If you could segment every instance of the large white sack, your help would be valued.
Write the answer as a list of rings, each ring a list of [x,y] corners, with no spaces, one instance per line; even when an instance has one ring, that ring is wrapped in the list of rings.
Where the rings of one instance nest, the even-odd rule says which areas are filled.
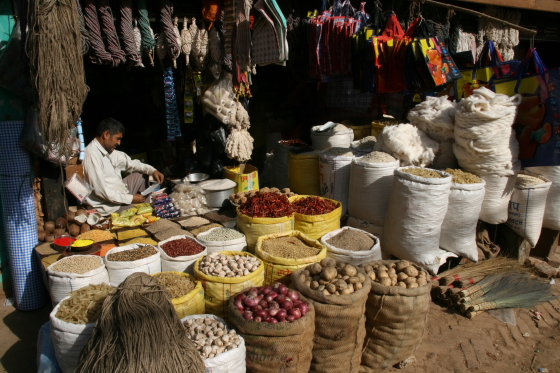
[[[98,259],[100,263],[100,267],[82,274],[55,271],[52,267],[56,264],[66,260],[71,260],[74,256],[64,258],[53,264],[47,269],[49,281],[49,291],[53,304],[53,305],[58,303],[63,299],[69,296],[69,293],[92,284],[109,283],[109,276],[101,257],[92,255],[87,255],[87,257],[92,257]]]
[[[319,167],[321,191],[321,196],[338,201],[342,203],[342,215],[346,214],[348,207],[349,186],[350,178],[351,164],[355,156],[343,156],[329,155],[325,152],[321,152],[319,158]]]
[[[393,126],[386,126],[378,137],[377,141],[374,147],[374,151],[382,151],[390,154],[401,161],[401,165],[427,166],[432,163],[439,149],[439,143],[429,138],[423,131],[409,123],[403,123]]]
[[[560,166],[544,166],[540,167],[527,167],[526,171],[545,177],[552,182],[549,190],[547,198],[543,221],[543,227],[555,230],[560,230]]]
[[[394,170],[399,167],[399,161],[374,163],[364,162],[359,157],[353,160],[350,167],[348,210],[349,215],[369,222],[378,226],[383,226],[389,198],[393,182],[393,178]]]
[[[551,184],[549,180],[541,176],[531,175],[528,172],[525,174],[539,178],[546,182],[535,185],[522,185],[520,181],[522,174],[518,174],[517,178],[517,182],[510,200],[507,225],[514,231],[528,242],[532,248],[536,246],[540,236],[547,197]]]
[[[201,233],[197,236],[197,240],[199,243],[207,248],[208,254],[215,252],[226,251],[247,251],[247,243],[246,238],[243,234],[243,237],[237,239],[226,241],[208,241],[204,239],[206,235],[217,229],[222,229],[221,227],[217,227],[209,230],[205,232]]]
[[[505,176],[493,175],[477,175],[486,182],[485,190],[485,194],[480,213],[479,219],[490,224],[498,224],[505,223],[508,219],[508,209],[509,201],[515,185],[516,175]]]
[[[161,257],[161,271],[164,272],[174,271],[177,272],[184,272],[189,274],[194,275],[194,266],[196,262],[199,258],[208,254],[208,251],[205,245],[204,245],[197,240],[185,235],[178,235],[169,238],[165,240],[158,243],[158,249],[160,253]],[[162,247],[165,243],[180,239],[190,239],[204,246],[204,250],[198,254],[187,256],[172,257],[168,255]]]
[[[295,147],[287,145],[278,142],[274,149],[274,153],[271,186],[281,189],[289,187],[289,173],[288,169],[289,165],[289,158],[290,150]]]
[[[353,130],[344,126],[340,124],[336,126],[336,131],[333,130],[319,133],[314,131],[316,131],[322,126],[316,126],[311,128],[311,134],[312,146],[314,150],[321,150],[319,151],[327,150],[333,147],[349,148],[354,138],[354,134]]]
[[[485,193],[485,181],[481,183],[469,184],[464,184],[452,183],[449,196],[448,209],[441,227],[440,241],[440,248],[452,252],[476,262],[478,261],[478,251],[476,241],[476,230],[481,208]]]
[[[107,260],[110,254],[133,249],[147,245],[141,244],[134,244],[115,248],[109,251],[104,258],[105,264],[109,275],[110,285],[116,287],[120,285],[130,274],[137,272],[143,272],[149,274],[159,273],[162,271],[160,251],[154,247],[156,254],[146,258],[134,261],[130,261],[126,262],[122,261],[113,261]]]
[[[87,343],[91,336],[95,327],[95,323],[85,324],[75,324],[66,322],[55,317],[61,304],[59,303],[50,314],[51,326],[51,334],[57,360],[59,366],[63,373],[73,373],[78,364],[80,353]],[[68,296],[61,300],[67,300]]]
[[[242,336],[238,334],[241,344],[236,348],[221,354],[213,358],[203,359],[206,368],[206,372],[211,373],[246,373],[246,348],[244,340]],[[187,316],[180,321],[184,322],[189,319],[212,318],[224,324],[229,332],[231,329],[223,319],[213,314],[203,314],[199,315],[195,315]]]
[[[410,174],[401,170],[412,167],[403,167],[396,169],[385,222],[382,243],[382,250],[404,260],[409,260],[422,266],[435,273],[448,257],[456,256],[455,254],[439,249],[441,227],[448,208],[448,199],[452,180],[451,175],[442,171],[437,171],[443,178],[426,178]]]
[[[379,238],[368,232],[358,229],[350,227],[345,227],[333,231],[325,235],[321,238],[321,243],[327,247],[327,256],[341,262],[348,263],[358,266],[365,263],[382,259],[380,244]],[[332,245],[327,242],[328,240],[345,230],[353,230],[364,234],[370,237],[374,242],[374,244],[369,251],[352,251],[339,248]]]

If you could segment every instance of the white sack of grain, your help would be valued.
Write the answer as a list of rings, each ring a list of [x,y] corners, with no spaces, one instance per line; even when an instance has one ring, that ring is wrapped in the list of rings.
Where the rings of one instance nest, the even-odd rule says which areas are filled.
[[[526,171],[542,176],[551,181],[551,185],[548,193],[543,221],[543,227],[555,230],[560,230],[560,166],[544,166],[540,167],[527,167]]]

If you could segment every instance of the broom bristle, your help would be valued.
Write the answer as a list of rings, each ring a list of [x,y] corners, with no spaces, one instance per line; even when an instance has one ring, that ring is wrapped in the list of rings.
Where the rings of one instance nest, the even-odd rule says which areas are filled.
[[[487,260],[477,263],[471,263],[453,268],[438,275],[438,279],[442,279],[448,276],[454,276],[455,280],[471,278],[477,276],[483,276],[507,271],[526,272],[531,270],[525,267],[517,260],[504,257],[495,257],[497,258]]]

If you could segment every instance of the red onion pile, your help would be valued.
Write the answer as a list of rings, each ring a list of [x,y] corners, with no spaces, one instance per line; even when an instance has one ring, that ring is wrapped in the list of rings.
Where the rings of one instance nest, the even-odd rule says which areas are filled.
[[[309,305],[299,299],[299,292],[289,289],[283,284],[279,283],[275,283],[271,286],[259,287],[254,287],[243,293],[237,294],[234,299],[235,305],[242,314],[245,319],[260,322],[276,323],[281,322],[293,322],[306,315],[309,311]]]

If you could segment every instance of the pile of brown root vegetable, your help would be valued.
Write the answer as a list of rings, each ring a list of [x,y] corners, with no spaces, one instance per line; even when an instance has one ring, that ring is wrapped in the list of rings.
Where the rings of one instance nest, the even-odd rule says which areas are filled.
[[[383,264],[374,262],[364,265],[364,269],[371,280],[385,286],[397,286],[408,289],[417,288],[426,285],[429,281],[428,274],[425,270],[419,269],[409,262],[404,260]]]

